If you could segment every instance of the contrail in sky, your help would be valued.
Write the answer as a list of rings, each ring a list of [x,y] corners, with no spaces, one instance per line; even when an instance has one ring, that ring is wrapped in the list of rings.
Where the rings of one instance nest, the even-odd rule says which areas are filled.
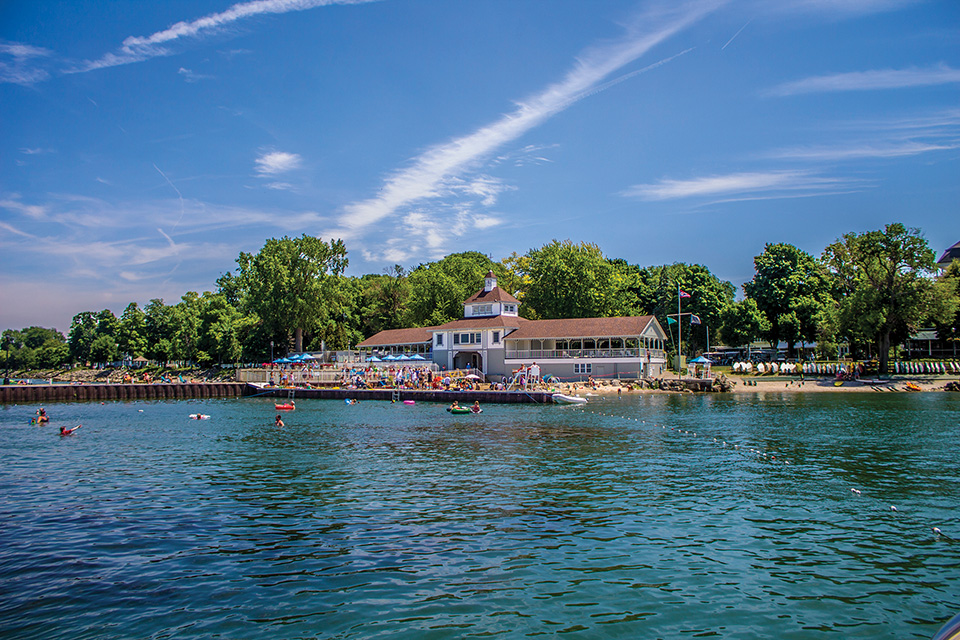
[[[159,168],[155,163],[154,167],[166,181],[174,190],[177,194],[179,199],[181,211],[177,222],[173,228],[175,230],[182,220],[185,212],[184,200],[182,195],[179,190]]]
[[[733,40],[749,25],[752,20],[752,18],[746,22],[721,48],[721,51],[726,49]]]
[[[281,14],[297,11],[302,11],[324,6],[362,4],[378,0],[254,0],[249,2],[235,4],[222,12],[208,15],[189,22],[182,21],[148,36],[131,36],[125,39],[118,53],[107,53],[98,60],[86,61],[79,67],[68,72],[83,72],[138,62],[156,57],[170,55],[171,51],[164,46],[183,38],[198,38],[215,32],[233,23],[259,15],[270,14]]]
[[[503,145],[513,141],[594,90],[603,79],[649,52],[655,46],[698,21],[724,3],[720,0],[711,0],[703,2],[685,3],[678,8],[645,14],[627,36],[619,42],[591,49],[578,59],[577,63],[563,79],[517,105],[514,111],[470,134],[435,146],[414,159],[412,165],[389,176],[376,197],[348,204],[339,219],[339,227],[325,232],[328,236],[344,238],[355,236],[358,231],[380,221],[403,207],[425,199],[436,197],[443,191],[444,182],[457,176]]]

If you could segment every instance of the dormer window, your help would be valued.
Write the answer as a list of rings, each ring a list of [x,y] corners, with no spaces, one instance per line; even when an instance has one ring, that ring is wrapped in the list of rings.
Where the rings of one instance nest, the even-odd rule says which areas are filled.
[[[516,305],[514,304],[504,304],[503,307],[503,312],[506,314],[515,314],[516,312]]]
[[[482,305],[473,305],[473,316],[488,316],[493,315],[493,304],[484,304]]]

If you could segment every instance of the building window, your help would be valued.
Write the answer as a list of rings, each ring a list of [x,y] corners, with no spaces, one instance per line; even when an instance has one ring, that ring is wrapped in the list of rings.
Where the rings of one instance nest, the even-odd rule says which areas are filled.
[[[443,334],[437,334],[436,337],[436,345],[439,346],[443,346]]]
[[[503,305],[504,313],[515,313],[516,311],[516,306],[512,304],[505,304]]]
[[[485,304],[483,305],[473,305],[473,316],[489,316],[493,314],[493,304]]]
[[[588,374],[592,373],[592,363],[574,363],[574,374]]]
[[[492,336],[492,341],[495,345],[500,343],[500,332],[498,331],[493,331]]]
[[[482,333],[461,333],[459,334],[454,334],[453,343],[456,345],[481,344]]]

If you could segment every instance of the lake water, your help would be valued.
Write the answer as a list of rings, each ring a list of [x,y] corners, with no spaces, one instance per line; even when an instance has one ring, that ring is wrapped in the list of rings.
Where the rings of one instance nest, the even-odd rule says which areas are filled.
[[[932,533],[932,526],[960,541],[960,393],[661,395],[593,399],[587,407],[488,405],[480,416],[452,416],[441,405],[304,401],[275,429],[272,399],[48,404],[51,426],[28,425],[37,406],[4,406],[0,419],[0,637],[23,638],[440,638],[554,636],[577,638],[929,638],[960,609],[960,543]],[[57,427],[84,424],[74,436],[59,438]],[[190,420],[190,413],[211,414],[211,420]]]

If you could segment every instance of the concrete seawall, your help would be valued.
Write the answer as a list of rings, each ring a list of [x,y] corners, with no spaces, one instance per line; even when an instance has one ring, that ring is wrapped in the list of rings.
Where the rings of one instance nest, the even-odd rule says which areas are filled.
[[[187,384],[94,384],[8,385],[0,386],[0,403],[5,404],[21,403],[124,400],[145,400],[236,397],[244,395],[249,387],[243,383],[189,383]]]
[[[216,398],[250,396],[272,397],[285,402],[293,392],[294,399],[325,399],[342,400],[355,397],[360,400],[404,401],[451,403],[455,400],[462,404],[477,401],[484,403],[552,403],[551,394],[546,392],[500,391],[454,391],[371,389],[366,390],[285,388],[261,389],[242,383],[188,383],[184,384],[96,384],[8,385],[0,386],[0,404],[22,404],[56,402]]]
[[[482,404],[527,403],[552,403],[552,393],[537,391],[458,391],[374,389],[359,390],[341,389],[294,389],[294,400],[309,399],[325,399],[342,400],[355,398],[359,400],[399,401],[410,400],[417,402],[433,402],[450,404],[455,400],[462,404],[478,401]],[[291,389],[282,388],[257,390],[251,387],[247,395],[252,395],[275,398],[283,402],[288,401]]]

